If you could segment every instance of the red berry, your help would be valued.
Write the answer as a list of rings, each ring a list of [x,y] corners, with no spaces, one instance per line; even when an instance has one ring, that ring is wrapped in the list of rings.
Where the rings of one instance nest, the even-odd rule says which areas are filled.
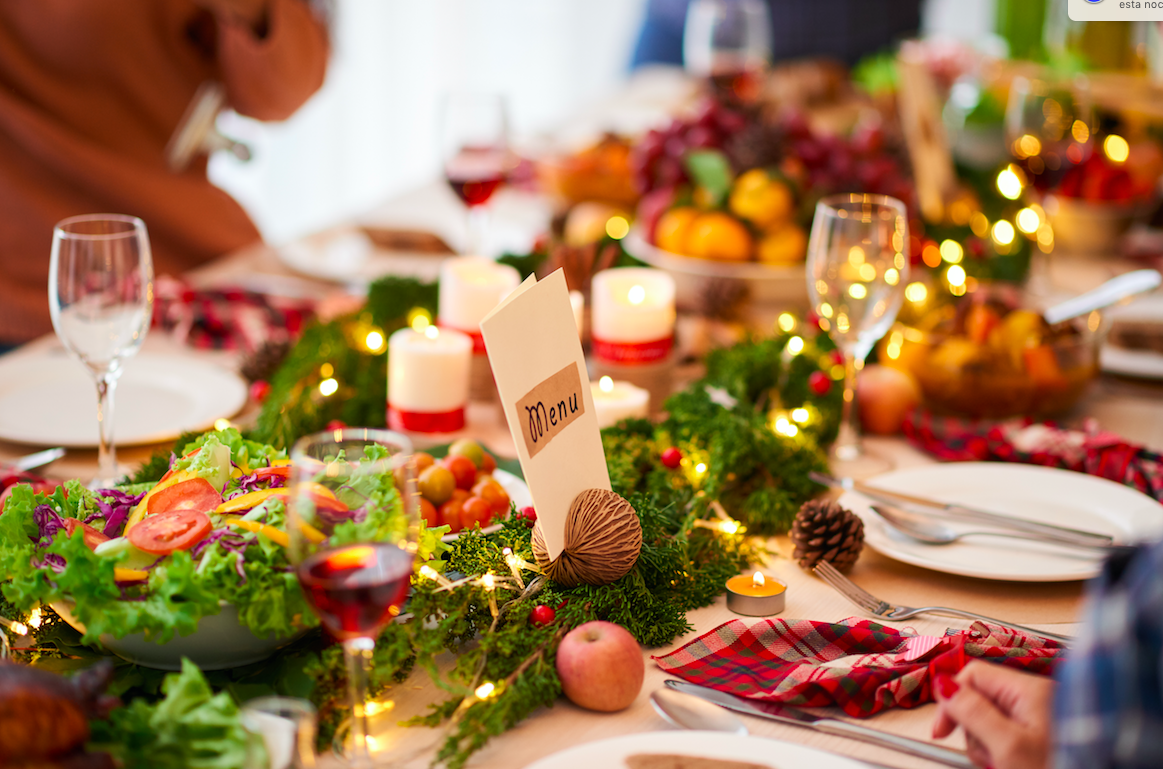
[[[838,349],[831,352],[831,358],[835,366],[836,365],[843,365],[845,361],[844,362],[844,357],[842,352]]]
[[[828,394],[832,387],[832,380],[824,371],[814,371],[809,376],[808,381],[809,387],[816,396],[823,396]]]
[[[682,454],[680,450],[675,447],[669,447],[661,453],[660,459],[663,465],[670,469],[675,469],[679,467],[682,459]]]
[[[532,528],[536,522],[537,515],[533,506],[527,506],[522,508],[519,512],[520,517],[525,521],[527,527]]]
[[[530,613],[529,618],[530,622],[535,625],[540,627],[544,627],[554,622],[556,616],[556,612],[553,608],[543,605],[537,605]]]
[[[263,403],[270,393],[271,387],[267,381],[263,380],[256,380],[249,386],[249,394],[251,399],[258,403]]]
[[[341,420],[333,419],[326,424],[325,429],[329,431],[336,430],[340,430],[346,428],[348,425]]]

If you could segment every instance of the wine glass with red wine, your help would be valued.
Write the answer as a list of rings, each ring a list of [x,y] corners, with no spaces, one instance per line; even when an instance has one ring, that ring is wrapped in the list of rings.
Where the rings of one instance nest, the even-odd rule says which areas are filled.
[[[408,595],[419,530],[418,500],[411,444],[405,436],[383,430],[347,428],[305,436],[294,445],[287,508],[287,527],[290,540],[289,555],[306,598],[328,632],[342,642],[346,659],[352,709],[347,756],[352,766],[371,767],[366,715],[368,666],[377,636],[398,614]]]
[[[725,104],[746,104],[758,101],[763,85],[763,78],[771,57],[771,21],[768,5],[764,0],[694,0],[688,8],[683,37],[684,68],[697,77],[706,78],[716,99]]]
[[[1005,135],[1009,151],[1020,167],[1030,201],[1042,203],[1047,195],[1055,190],[1071,169],[1084,163],[1092,155],[1094,142],[1094,117],[1087,81],[1082,77],[1057,80],[1019,77],[1012,82],[1005,118]],[[1045,295],[1051,291],[1048,257],[1038,247],[1032,249],[1026,290],[1035,295]]]
[[[512,157],[508,143],[508,118],[504,98],[497,94],[459,92],[448,94],[443,101],[440,119],[443,169],[445,177],[453,191],[468,209],[468,230],[464,250],[465,254],[484,255],[487,231],[487,204],[506,178],[512,166]]]

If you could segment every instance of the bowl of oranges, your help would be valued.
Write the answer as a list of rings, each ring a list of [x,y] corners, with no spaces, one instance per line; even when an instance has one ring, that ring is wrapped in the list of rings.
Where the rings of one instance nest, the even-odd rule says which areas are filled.
[[[737,176],[720,206],[700,201],[697,188],[689,200],[670,201],[670,205],[654,215],[642,215],[650,203],[640,206],[639,223],[624,242],[629,253],[643,261],[671,273],[675,279],[678,304],[700,310],[710,292],[721,292],[724,281],[746,297],[755,309],[769,305],[807,307],[804,265],[808,236],[797,220],[799,209],[790,184],[765,169],[754,169]]]

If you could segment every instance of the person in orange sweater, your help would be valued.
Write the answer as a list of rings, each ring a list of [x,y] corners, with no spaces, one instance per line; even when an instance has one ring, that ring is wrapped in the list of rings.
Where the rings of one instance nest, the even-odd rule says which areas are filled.
[[[51,331],[47,286],[53,224],[66,217],[86,213],[121,213],[142,217],[149,231],[156,273],[176,274],[261,238],[242,206],[206,179],[206,158],[197,158],[183,171],[174,173],[166,166],[165,147],[202,82],[221,81],[232,109],[259,120],[283,120],[292,114],[323,84],[329,52],[326,24],[304,0],[0,0],[0,350]]]

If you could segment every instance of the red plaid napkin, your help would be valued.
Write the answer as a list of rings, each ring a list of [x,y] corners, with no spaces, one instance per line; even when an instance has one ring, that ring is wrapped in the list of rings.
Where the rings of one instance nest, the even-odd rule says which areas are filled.
[[[1036,423],[1029,419],[995,422],[936,415],[915,409],[906,419],[903,427],[905,434],[913,444],[941,460],[950,461],[1007,461],[1034,464],[1082,472],[1115,481],[1136,489],[1163,502],[1163,456],[1131,443],[1112,433],[1100,431],[1091,419],[1083,430],[1065,430],[1049,422]]]
[[[951,631],[945,636],[912,636],[874,622],[852,618],[838,624],[802,620],[762,620],[750,626],[738,619],[728,622],[666,655],[653,657],[661,669],[695,683],[745,697],[807,707],[839,706],[851,717],[866,717],[892,707],[912,708],[932,701],[931,679],[937,674],[955,674],[972,658],[984,658],[1027,671],[1049,674],[1066,649],[1052,640],[1027,635],[996,625],[976,622],[966,631]]]
[[[208,290],[195,290],[182,281],[162,275],[155,283],[154,327],[160,327],[191,346],[200,349],[228,349],[252,352],[269,340],[280,340],[296,337],[314,311],[314,301],[268,295],[238,288],[224,288]]]

